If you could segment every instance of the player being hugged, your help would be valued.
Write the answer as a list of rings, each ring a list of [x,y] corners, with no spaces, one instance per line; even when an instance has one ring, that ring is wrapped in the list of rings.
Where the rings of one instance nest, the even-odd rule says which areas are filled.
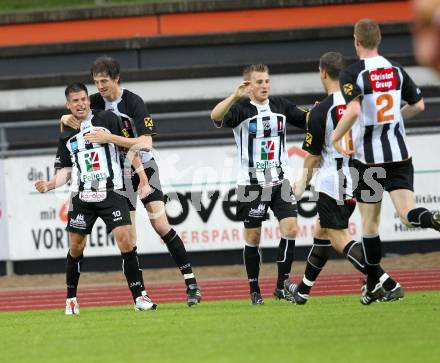
[[[108,229],[112,231],[118,246],[121,252],[123,271],[133,298],[135,310],[155,310],[156,306],[145,292],[139,276],[139,265],[136,251],[133,247],[131,233],[130,211],[127,200],[121,191],[123,187],[123,178],[118,147],[110,143],[105,144],[93,143],[86,140],[86,135],[98,130],[117,135],[122,133],[118,117],[111,112],[91,110],[87,87],[81,83],[76,83],[68,86],[65,91],[66,105],[74,117],[81,121],[79,130],[65,128],[60,137],[57,154],[60,169],[50,181],[37,180],[34,186],[41,194],[57,188],[71,180],[71,196],[66,229],[69,233],[70,247],[67,256],[66,275],[67,295],[65,315],[79,315],[79,307],[77,299],[77,290],[87,235],[91,233],[94,224],[98,217],[104,221]],[[140,160],[135,158],[134,166],[140,165]],[[141,167],[139,173],[145,173]]]

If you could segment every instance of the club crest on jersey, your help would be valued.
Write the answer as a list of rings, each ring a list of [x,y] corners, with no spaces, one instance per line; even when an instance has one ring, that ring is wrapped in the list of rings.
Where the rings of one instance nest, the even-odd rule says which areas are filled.
[[[265,130],[271,130],[271,126],[270,119],[265,120],[264,118],[262,121],[264,131]]]
[[[153,123],[154,124],[152,119],[151,117],[147,117],[145,118],[144,119],[144,123],[146,127],[153,127]]]
[[[256,123],[252,122],[254,123],[249,123],[249,133],[252,134],[256,134],[257,132],[257,127]]]
[[[347,96],[351,96],[353,92],[353,84],[349,83],[347,83],[343,85],[343,90],[344,94],[349,95]]]
[[[123,137],[129,138],[130,136],[130,135],[127,129],[123,128],[125,129],[122,129],[122,134],[125,136]]]

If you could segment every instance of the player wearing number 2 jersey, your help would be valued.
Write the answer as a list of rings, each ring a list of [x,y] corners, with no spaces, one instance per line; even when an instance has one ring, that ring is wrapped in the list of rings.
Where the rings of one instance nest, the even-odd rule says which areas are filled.
[[[365,251],[366,265],[368,276],[366,288],[363,289],[363,300],[374,300],[381,288],[386,290],[389,298],[399,298],[404,296],[400,285],[386,275],[381,274],[379,267],[381,256],[381,243],[378,232],[383,189],[389,193],[401,221],[411,227],[433,228],[440,231],[440,214],[415,205],[413,191],[413,168],[411,156],[405,137],[404,121],[424,110],[424,104],[420,90],[401,66],[379,55],[378,49],[381,39],[380,29],[377,23],[367,18],[356,23],[354,30],[354,44],[359,60],[342,72],[340,82],[342,93],[347,103],[347,109],[333,134],[332,141],[336,149],[344,153],[339,142],[347,131],[353,126],[354,154],[354,164],[359,174],[359,182],[354,194],[358,202],[362,220],[363,246]],[[406,105],[401,108],[401,101],[405,101]]]
[[[277,286],[274,292],[276,298],[290,300],[290,295],[283,285],[291,270],[297,227],[296,218],[297,214],[296,205],[289,181],[287,165],[286,128],[287,122],[304,130],[306,121],[306,112],[299,109],[292,102],[280,97],[269,97],[269,75],[267,65],[260,64],[247,67],[243,73],[244,80],[231,95],[216,105],[212,111],[211,116],[217,127],[225,126],[232,128],[237,146],[237,154],[239,167],[237,197],[237,217],[244,222],[245,236],[244,260],[249,281],[252,304],[258,305],[263,303],[258,282],[260,266],[260,255],[259,246],[262,222],[266,219],[269,206],[279,221],[281,236],[278,252],[278,273]]]

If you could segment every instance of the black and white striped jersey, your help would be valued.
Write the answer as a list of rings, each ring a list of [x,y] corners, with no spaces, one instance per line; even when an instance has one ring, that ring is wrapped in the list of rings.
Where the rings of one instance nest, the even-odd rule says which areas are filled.
[[[124,137],[138,137],[143,135],[156,136],[156,130],[153,119],[150,116],[146,106],[141,97],[134,93],[126,89],[122,89],[122,94],[118,99],[112,102],[106,100],[98,93],[90,95],[91,109],[107,110],[111,111],[121,118],[123,126],[122,132]],[[140,155],[144,164],[154,157],[152,152],[141,151]]]
[[[403,119],[400,109],[402,100],[410,104],[416,104],[422,97],[420,90],[401,66],[380,56],[363,59],[351,65],[341,73],[340,82],[342,92],[347,103],[358,97],[361,97],[361,116],[353,127],[353,132],[355,152],[354,158],[366,164],[377,164],[389,162],[397,162],[410,158],[410,152],[407,145]]]
[[[98,144],[89,142],[83,137],[94,129],[101,128],[108,132],[118,135],[122,135],[121,129],[118,117],[110,111],[93,111],[89,117],[82,122],[79,130],[75,130],[68,128],[65,129],[60,137],[57,154],[58,160],[58,167],[62,168],[67,167],[72,167],[71,186],[71,191],[77,192],[88,191],[101,191],[118,190],[123,189],[123,178],[118,147],[113,144]]]
[[[288,166],[288,157],[286,145],[286,122],[300,128],[305,129],[306,112],[299,109],[291,102],[281,97],[270,97],[265,104],[257,104],[248,99],[241,99],[233,105],[223,120],[224,125],[232,128],[238,150],[237,156],[239,168],[238,175],[238,185],[244,185],[256,184],[264,186],[277,184],[289,176]]]
[[[327,97],[311,110],[307,126],[307,132],[303,144],[303,149],[313,155],[320,155],[321,158],[315,181],[315,191],[324,193],[336,200],[351,199],[353,194],[352,180],[350,170],[350,158],[342,155],[335,149],[331,141],[332,134],[343,114],[346,108],[345,100],[340,92],[335,92]],[[344,149],[353,149],[353,145],[350,129],[341,141],[343,145]]]

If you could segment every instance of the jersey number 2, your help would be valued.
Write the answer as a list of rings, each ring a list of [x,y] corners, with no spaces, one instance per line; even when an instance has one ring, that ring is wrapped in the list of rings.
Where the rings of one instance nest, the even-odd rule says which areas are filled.
[[[381,94],[376,100],[376,105],[379,106],[383,106],[378,110],[377,115],[377,119],[378,123],[386,122],[394,120],[394,116],[391,112],[387,114],[388,111],[392,110],[394,104],[393,103],[393,97],[389,94]]]

